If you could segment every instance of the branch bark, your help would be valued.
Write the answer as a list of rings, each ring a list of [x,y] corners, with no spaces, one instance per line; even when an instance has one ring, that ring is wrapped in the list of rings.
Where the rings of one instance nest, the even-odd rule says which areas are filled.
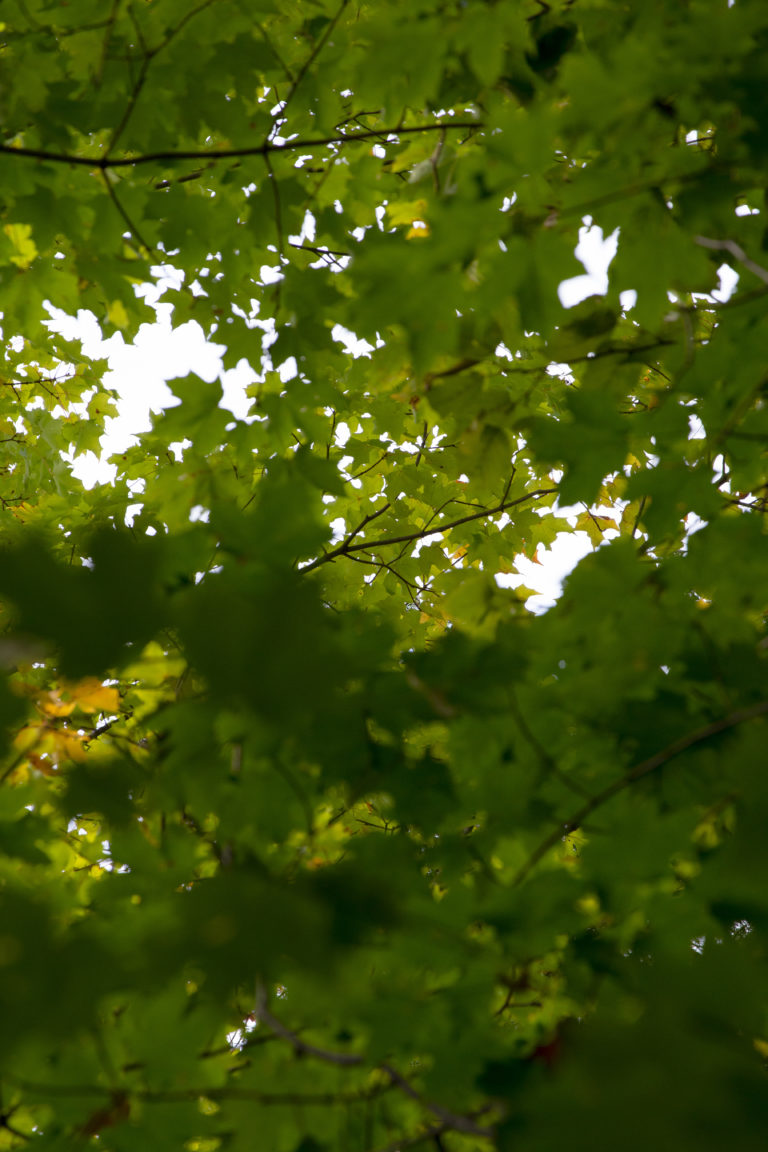
[[[301,571],[305,573],[311,572],[323,564],[330,562],[341,556],[348,555],[355,551],[374,552],[381,548],[398,544],[416,542],[428,536],[441,534],[471,521],[498,515],[510,508],[521,504],[529,500],[558,493],[556,488],[535,490],[511,501],[503,500],[496,506],[483,509],[452,521],[447,524],[430,524],[426,527],[415,532],[368,542],[352,543],[353,538],[357,535],[367,520],[357,527],[340,545],[303,567]]]
[[[289,1029],[271,1013],[267,1005],[267,994],[264,986],[259,984],[254,1015],[276,1034],[289,1042],[297,1053],[312,1056],[325,1062],[342,1066],[361,1066],[364,1062],[363,1056],[356,1053],[343,1053],[320,1048],[305,1041],[296,1033]],[[456,1113],[422,1098],[403,1075],[388,1063],[382,1063],[377,1066],[389,1079],[391,1083],[439,1119],[442,1129],[489,1138],[494,1134],[491,1129],[478,1124],[473,1118]]]
[[[651,774],[684,752],[720,733],[768,713],[768,699],[749,707],[738,710],[721,719],[691,733],[686,734],[649,758],[641,762],[589,800],[571,817],[559,826],[542,841],[515,875],[510,887],[516,887],[527,877],[538,862],[566,835],[578,829],[601,806],[635,782]]]
[[[695,236],[695,241],[698,245],[708,249],[726,251],[756,276],[764,283],[768,285],[768,271],[751,259],[743,249],[735,242],[729,239],[717,240],[701,236]]]
[[[0,144],[0,154],[104,170],[109,169],[135,167],[148,164],[171,163],[184,160],[204,162],[313,149],[334,144],[344,144],[360,140],[425,132],[452,130],[472,130],[484,127],[481,121],[454,121],[438,122],[406,127],[395,127],[315,138],[289,140],[282,144],[266,141],[258,145],[229,149],[195,150],[164,150],[127,157],[111,158],[107,155],[97,156],[87,156]]]

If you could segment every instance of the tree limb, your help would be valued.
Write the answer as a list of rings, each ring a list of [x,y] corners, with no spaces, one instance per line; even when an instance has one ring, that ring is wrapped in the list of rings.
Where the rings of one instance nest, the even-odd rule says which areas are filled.
[[[288,1041],[297,1053],[313,1056],[325,1062],[342,1066],[361,1066],[364,1062],[363,1056],[356,1053],[344,1053],[323,1049],[302,1040],[300,1036],[289,1029],[271,1013],[267,1005],[267,993],[264,985],[260,984],[257,990],[255,1016],[275,1033]],[[444,1129],[485,1137],[492,1136],[492,1130],[478,1124],[470,1117],[456,1113],[423,1099],[403,1075],[388,1063],[383,1063],[377,1066],[389,1079],[392,1084],[440,1119]]]
[[[681,737],[656,754],[636,765],[585,803],[573,816],[561,824],[540,843],[512,880],[511,887],[516,887],[526,878],[538,862],[565,836],[582,826],[591,814],[619,793],[637,781],[649,775],[692,747],[707,740],[720,733],[768,713],[768,699],[749,707],[738,710],[719,720]]]
[[[231,149],[191,150],[167,150],[140,154],[130,157],[111,158],[107,155],[97,156],[83,156],[40,149],[0,144],[0,154],[12,155],[56,163],[68,164],[95,169],[112,169],[185,160],[200,161],[214,161],[238,157],[263,156],[269,153],[291,152],[370,139],[376,137],[460,129],[477,129],[483,127],[482,121],[438,122],[415,126],[362,131],[325,137],[290,140],[280,145],[269,141],[253,146]]]
[[[717,240],[697,235],[694,239],[697,244],[708,249],[726,251],[755,275],[764,283],[768,285],[768,270],[754,262],[740,246],[730,239],[722,240]]]
[[[350,543],[365,524],[362,524],[351,533],[342,544],[303,567],[300,571],[307,573],[341,556],[357,551],[373,552],[383,547],[404,543],[415,542],[428,536],[440,534],[471,521],[497,515],[512,507],[539,497],[558,493],[556,488],[538,489],[512,501],[502,500],[497,506],[482,509],[476,512],[454,520],[447,524],[430,524],[426,527],[415,532],[356,544]]]

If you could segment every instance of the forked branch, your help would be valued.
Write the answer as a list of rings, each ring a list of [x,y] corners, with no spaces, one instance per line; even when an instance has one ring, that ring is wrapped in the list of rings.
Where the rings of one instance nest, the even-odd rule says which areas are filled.
[[[353,541],[369,518],[351,532],[341,544],[303,567],[300,571],[307,573],[342,556],[358,551],[375,552],[382,548],[399,544],[414,543],[429,536],[442,534],[471,521],[491,517],[530,500],[558,493],[556,488],[535,490],[513,500],[504,499],[494,507],[481,509],[445,524],[429,522],[427,526],[414,532],[397,536],[385,537],[378,540],[354,543]],[[377,515],[386,510],[383,507]]]
[[[272,1014],[267,1005],[267,994],[264,985],[258,985],[255,1016],[276,1034],[290,1043],[298,1054],[312,1056],[325,1062],[343,1066],[361,1066],[365,1059],[359,1054],[326,1050],[310,1044],[288,1028]],[[479,1124],[472,1117],[456,1113],[422,1098],[405,1077],[388,1063],[381,1063],[378,1067],[388,1078],[392,1085],[398,1088],[441,1121],[441,1130],[458,1132],[488,1138],[493,1135],[492,1130]]]

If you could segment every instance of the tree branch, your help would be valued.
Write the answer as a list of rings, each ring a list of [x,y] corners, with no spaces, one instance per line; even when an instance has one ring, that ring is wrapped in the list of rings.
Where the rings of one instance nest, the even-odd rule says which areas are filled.
[[[556,488],[536,490],[514,500],[503,500],[497,505],[491,508],[486,508],[444,524],[433,525],[431,521],[428,526],[415,532],[368,542],[363,542],[356,544],[350,543],[364,525],[365,521],[353,531],[342,544],[303,567],[300,571],[307,573],[339,557],[355,551],[363,551],[373,552],[383,547],[404,543],[415,542],[428,536],[445,533],[468,522],[497,515],[510,508],[539,497],[558,493]]]
[[[396,1152],[415,1147],[430,1140],[435,1141],[439,1140],[441,1136],[450,1130],[447,1125],[441,1123],[436,1125],[432,1125],[418,1133],[408,1136],[403,1136],[377,1150],[377,1152]]]
[[[136,29],[137,35],[144,52],[138,76],[134,83],[122,116],[113,132],[104,154],[105,160],[119,141],[132,117],[146,80],[153,54],[148,51],[144,45],[141,30],[135,18],[132,7],[128,8]]]
[[[479,1125],[470,1117],[454,1113],[442,1106],[425,1101],[406,1079],[393,1067],[386,1063],[379,1066],[388,1075],[393,1083],[412,1099],[425,1107],[442,1121],[444,1128],[455,1131],[477,1136],[490,1137],[494,1134],[490,1129]]]
[[[651,774],[684,752],[720,733],[768,713],[768,699],[747,708],[738,710],[719,720],[681,737],[656,754],[636,765],[621,777],[606,787],[587,802],[571,817],[560,825],[542,841],[515,875],[510,887],[516,887],[526,878],[535,866],[563,837],[579,828],[598,808],[637,781]]]
[[[229,1086],[206,1086],[177,1089],[154,1090],[148,1089],[125,1090],[124,1096],[150,1103],[173,1103],[194,1102],[203,1097],[213,1100],[242,1100],[267,1105],[333,1105],[355,1103],[372,1099],[392,1090],[396,1086],[389,1082],[369,1088],[331,1092],[304,1093],[298,1092],[272,1092]],[[42,1096],[77,1099],[113,1099],[114,1089],[99,1085],[75,1085],[45,1084],[27,1081],[6,1075],[6,1080],[22,1091]]]
[[[268,141],[254,146],[230,149],[196,150],[175,150],[159,151],[112,159],[108,155],[96,156],[83,156],[40,149],[0,145],[0,154],[11,155],[56,163],[68,164],[95,169],[125,168],[148,164],[171,163],[183,160],[202,161],[215,161],[239,157],[262,156],[271,153],[291,152],[370,139],[376,137],[458,129],[476,129],[484,127],[482,121],[451,121],[430,123],[415,126],[362,131],[325,137],[290,140],[280,145]]]
[[[363,1056],[355,1053],[344,1053],[323,1049],[308,1043],[288,1028],[271,1013],[267,1005],[267,993],[264,985],[260,984],[257,990],[256,1017],[265,1024],[277,1035],[287,1040],[298,1054],[313,1056],[325,1062],[342,1066],[361,1066],[364,1062]],[[392,1084],[440,1119],[445,1129],[483,1137],[492,1137],[492,1130],[479,1125],[470,1117],[454,1113],[447,1109],[423,1099],[403,1075],[386,1062],[377,1066],[389,1079]]]
[[[415,459],[414,467],[418,467],[421,461],[429,432],[429,425],[427,421],[425,421],[422,435],[419,442],[417,453]]]
[[[741,263],[764,283],[768,284],[768,270],[754,262],[738,244],[731,240],[717,240],[695,235],[694,239],[697,244],[708,249],[726,251],[732,255],[737,261]]]
[[[153,250],[143,238],[141,234],[125,210],[109,180],[109,176],[106,170],[102,169],[102,177],[109,196],[114,206],[127,228],[130,234],[137,243],[140,249],[143,248],[150,259],[154,256]]]
[[[268,1026],[275,1034],[288,1041],[298,1054],[313,1056],[325,1062],[343,1066],[360,1066],[363,1062],[363,1058],[360,1054],[335,1052],[323,1049],[302,1040],[300,1036],[289,1029],[271,1013],[267,1005],[267,994],[266,989],[262,983],[257,990],[255,1013],[256,1018]]]
[[[291,86],[281,110],[281,115],[284,115],[299,86],[310,68],[324,47],[348,4],[350,0],[341,0],[339,8],[326,27],[323,33],[300,68]]]

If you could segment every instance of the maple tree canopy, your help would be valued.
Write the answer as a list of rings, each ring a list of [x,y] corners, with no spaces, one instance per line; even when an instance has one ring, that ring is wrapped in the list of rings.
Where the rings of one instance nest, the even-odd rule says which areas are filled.
[[[0,1149],[225,1152],[391,1152],[418,1146],[452,1152],[763,1151],[768,1124],[768,686],[768,604],[765,170],[768,162],[768,9],[762,0],[201,0],[5,0],[1,11],[0,294],[4,348],[0,386],[0,723]],[[51,310],[88,311],[127,342],[155,315],[141,286],[158,282],[176,327],[191,319],[249,379],[247,416],[221,409],[222,386],[193,374],[171,382],[177,400],[132,447],[112,457],[115,480],[84,488],[71,464],[98,444],[116,404],[104,368],[51,326]],[[557,605],[537,616],[503,576],[565,531],[593,538]],[[605,293],[564,308],[557,287],[584,270],[573,253],[585,222],[619,239]]]

